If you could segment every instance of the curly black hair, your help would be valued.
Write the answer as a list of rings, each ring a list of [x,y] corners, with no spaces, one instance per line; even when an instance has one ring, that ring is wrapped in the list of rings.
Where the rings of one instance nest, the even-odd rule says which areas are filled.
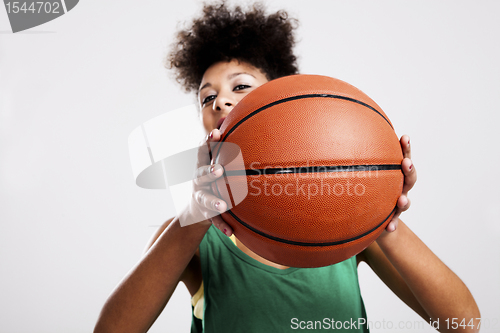
[[[204,4],[203,15],[199,18],[194,19],[190,28],[178,32],[176,41],[172,46],[166,60],[166,67],[174,70],[175,78],[179,82],[186,92],[197,91],[205,71],[214,63],[222,61],[230,61],[234,59],[245,62],[261,70],[269,80],[298,73],[297,59],[293,52],[295,42],[294,31],[297,26],[297,20],[289,17],[287,12],[281,10],[273,14],[267,15],[264,7],[261,3],[254,4],[250,10],[245,12],[239,5],[231,10],[224,0],[214,4]]]

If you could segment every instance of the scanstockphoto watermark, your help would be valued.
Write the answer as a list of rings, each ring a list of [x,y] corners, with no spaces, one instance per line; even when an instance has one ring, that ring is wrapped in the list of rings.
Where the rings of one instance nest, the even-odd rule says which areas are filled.
[[[333,195],[338,197],[343,196],[363,196],[366,192],[366,187],[362,182],[355,183],[348,180],[341,183],[332,183],[324,179],[320,179],[319,182],[311,183],[307,183],[297,178],[293,181],[282,183],[271,183],[266,180],[251,180],[249,186],[249,195],[256,196],[280,196],[284,195],[289,196],[298,196],[305,197],[309,200],[313,197],[326,195],[331,196]]]
[[[425,321],[421,320],[415,321],[393,321],[384,319],[380,320],[371,321],[364,318],[352,318],[348,320],[337,320],[333,318],[325,318],[321,320],[302,320],[298,318],[292,318],[290,322],[291,329],[296,330],[359,330],[363,328],[373,329],[386,331],[389,330],[397,330],[395,331],[408,330],[434,331],[437,329],[457,330],[472,329],[481,329],[479,328],[492,329],[499,328],[499,323],[498,319],[476,318],[467,319],[452,318],[440,319]]]
[[[247,174],[252,178],[249,183],[249,194],[255,196],[279,196],[283,195],[290,196],[296,196],[307,197],[308,201],[312,197],[325,195],[332,196],[363,196],[366,192],[366,186],[364,181],[368,178],[378,178],[380,166],[374,165],[356,165],[334,166],[316,166],[312,163],[307,162],[305,166],[295,167],[283,167],[279,166],[269,167],[260,167],[260,162],[254,162],[250,164],[251,169],[247,170]]]
[[[10,22],[11,28],[13,33],[23,31],[48,22],[57,18],[65,14],[74,8],[80,0],[33,1],[18,1],[4,0],[5,8]]]

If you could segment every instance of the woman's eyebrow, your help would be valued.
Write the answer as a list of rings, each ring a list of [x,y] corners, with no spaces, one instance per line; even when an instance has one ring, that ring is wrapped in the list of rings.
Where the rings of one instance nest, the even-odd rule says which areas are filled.
[[[240,75],[244,74],[249,75],[255,78],[256,77],[252,74],[247,72],[235,72],[237,73],[232,73],[227,76],[227,79],[231,79],[239,75]],[[199,92],[204,89],[211,86],[211,84],[212,83],[208,82],[207,83],[200,87]]]
[[[249,75],[255,78],[255,76],[250,73],[246,72],[235,72],[237,73],[233,73],[228,75],[228,79],[231,79],[239,75],[244,74]]]
[[[211,83],[208,82],[205,84],[201,87],[200,86],[199,92],[204,89],[211,86]]]

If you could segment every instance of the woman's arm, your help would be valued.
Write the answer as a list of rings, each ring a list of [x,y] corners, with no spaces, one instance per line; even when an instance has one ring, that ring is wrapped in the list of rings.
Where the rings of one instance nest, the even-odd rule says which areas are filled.
[[[439,320],[439,332],[457,332],[447,325],[446,321],[448,318],[450,325],[453,318],[457,318],[459,323],[464,319],[466,324],[473,323],[475,327],[466,326],[465,329],[459,326],[458,330],[465,332],[476,332],[480,313],[475,301],[469,290],[457,275],[452,272],[403,222],[399,221],[397,229],[390,233],[385,231],[381,237],[364,251],[362,257],[373,270],[391,290],[422,317],[426,322]]]
[[[179,281],[183,282],[186,286],[192,297],[198,290],[202,282],[201,269],[199,248],[198,248],[182,274]],[[153,235],[147,245],[145,249],[144,253],[145,255],[163,233],[174,219],[172,218],[159,227]]]
[[[185,282],[190,292],[197,288],[201,282],[201,271],[196,253],[200,243],[209,227],[213,224],[230,235],[232,231],[219,215],[213,216],[215,212],[225,211],[227,206],[225,202],[212,194],[209,190],[211,182],[223,175],[222,167],[218,165],[214,168],[210,164],[208,149],[199,149],[197,177],[194,181],[194,191],[192,199],[187,208],[171,221],[167,221],[160,235],[156,234],[154,242],[138,263],[119,284],[109,297],[102,310],[95,328],[94,332],[118,332],[122,333],[131,332],[146,332],[154,322],[169,300],[177,285],[180,280]],[[208,142],[220,140],[220,133],[215,129],[213,135],[209,136]],[[180,221],[194,223],[187,226],[181,227]]]
[[[182,228],[177,217],[170,224],[140,261],[122,281],[109,297],[102,310],[94,331],[95,332],[146,332],[154,322],[167,303],[175,289],[184,271],[193,257],[203,237],[210,226],[210,223],[197,223]]]
[[[401,213],[409,208],[410,202],[407,197],[408,192],[415,184],[417,176],[411,160],[411,153],[409,137],[405,135],[400,140],[403,154],[402,169],[405,177],[402,196],[398,199],[396,214],[378,239],[358,256],[358,261],[365,261],[389,288],[404,302],[422,317],[427,322],[431,321],[436,322],[439,318],[440,332],[450,331],[447,326],[446,319],[458,318],[459,324],[464,318],[467,325],[471,320],[476,329],[479,322],[475,319],[480,317],[479,310],[470,292],[461,280],[398,218]],[[470,325],[465,331],[474,331]]]

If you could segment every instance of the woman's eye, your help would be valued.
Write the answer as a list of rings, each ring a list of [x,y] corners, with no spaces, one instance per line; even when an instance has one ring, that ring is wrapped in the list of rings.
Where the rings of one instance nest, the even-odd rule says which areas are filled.
[[[205,104],[207,104],[208,103],[214,99],[215,99],[216,96],[214,95],[211,95],[207,96],[207,97],[203,99],[202,103]]]
[[[235,86],[233,90],[235,91],[244,89],[249,88],[251,87],[248,85],[243,84]]]

